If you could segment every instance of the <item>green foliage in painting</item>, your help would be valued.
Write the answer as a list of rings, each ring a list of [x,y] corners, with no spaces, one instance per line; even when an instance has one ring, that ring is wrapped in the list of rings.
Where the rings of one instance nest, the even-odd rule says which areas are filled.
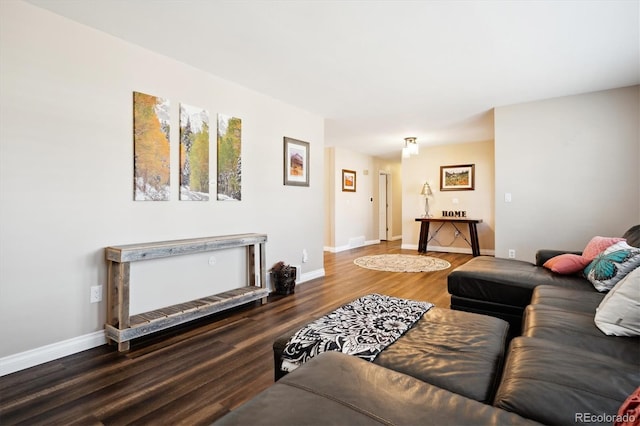
[[[182,106],[181,109],[180,138],[180,183],[181,187],[188,187],[190,184],[190,163],[188,153],[191,147],[193,138],[193,134],[191,130],[190,120],[188,118],[186,123],[182,124]]]
[[[193,191],[209,193],[209,127],[207,123],[203,123],[202,130],[194,135],[194,138],[189,155],[191,170],[190,184]]]
[[[202,109],[181,104],[180,109],[180,200],[196,200],[205,201],[209,199],[209,134],[208,113]]]
[[[221,115],[218,121],[218,199],[224,199],[241,200],[241,119],[237,118],[226,117]]]
[[[169,200],[170,165],[169,126],[168,119],[162,119],[168,116],[168,110],[169,104],[162,99],[134,91],[134,162],[135,200]]]

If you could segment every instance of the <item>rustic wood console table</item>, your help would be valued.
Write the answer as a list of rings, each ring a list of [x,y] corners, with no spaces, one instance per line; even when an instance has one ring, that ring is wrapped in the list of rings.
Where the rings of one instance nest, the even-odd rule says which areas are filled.
[[[104,328],[108,340],[117,343],[119,352],[129,350],[129,341],[135,338],[260,299],[265,303],[269,292],[266,286],[265,253],[266,234],[252,234],[243,234],[114,246],[105,248],[105,256],[108,263],[107,320]],[[129,312],[129,291],[130,263],[139,261],[239,247],[246,246],[246,261],[247,281],[246,286],[188,302],[178,304],[131,316]],[[255,247],[259,246],[259,272],[255,267]]]

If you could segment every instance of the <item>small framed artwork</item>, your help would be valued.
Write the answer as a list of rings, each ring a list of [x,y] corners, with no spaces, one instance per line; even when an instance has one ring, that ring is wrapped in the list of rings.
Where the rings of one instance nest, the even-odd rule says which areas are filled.
[[[284,185],[301,186],[309,186],[309,143],[286,137],[284,137]]]
[[[356,172],[351,170],[342,169],[342,192],[356,192]]]
[[[440,191],[475,190],[475,164],[470,164],[466,165],[462,165],[440,166]]]

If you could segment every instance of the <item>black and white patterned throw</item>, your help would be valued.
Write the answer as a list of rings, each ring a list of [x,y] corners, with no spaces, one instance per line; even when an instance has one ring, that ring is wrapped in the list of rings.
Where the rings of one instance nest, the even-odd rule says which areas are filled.
[[[372,362],[382,350],[394,342],[408,330],[434,305],[430,303],[398,298],[377,294],[371,294],[355,300],[308,324],[294,334],[285,347],[283,353],[282,371],[291,372],[315,355],[328,351],[339,351],[350,355],[354,355]]]

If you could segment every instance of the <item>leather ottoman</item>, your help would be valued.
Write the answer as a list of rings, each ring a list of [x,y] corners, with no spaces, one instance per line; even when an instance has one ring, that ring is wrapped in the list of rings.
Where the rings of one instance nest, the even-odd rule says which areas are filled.
[[[465,312],[433,307],[408,331],[395,342],[382,351],[372,363],[412,376],[420,380],[485,403],[491,402],[501,374],[508,334],[508,325],[505,321],[492,317]],[[293,330],[279,338],[273,344],[275,377],[276,381],[287,374],[281,370],[281,359],[283,350],[290,337],[298,330]]]

